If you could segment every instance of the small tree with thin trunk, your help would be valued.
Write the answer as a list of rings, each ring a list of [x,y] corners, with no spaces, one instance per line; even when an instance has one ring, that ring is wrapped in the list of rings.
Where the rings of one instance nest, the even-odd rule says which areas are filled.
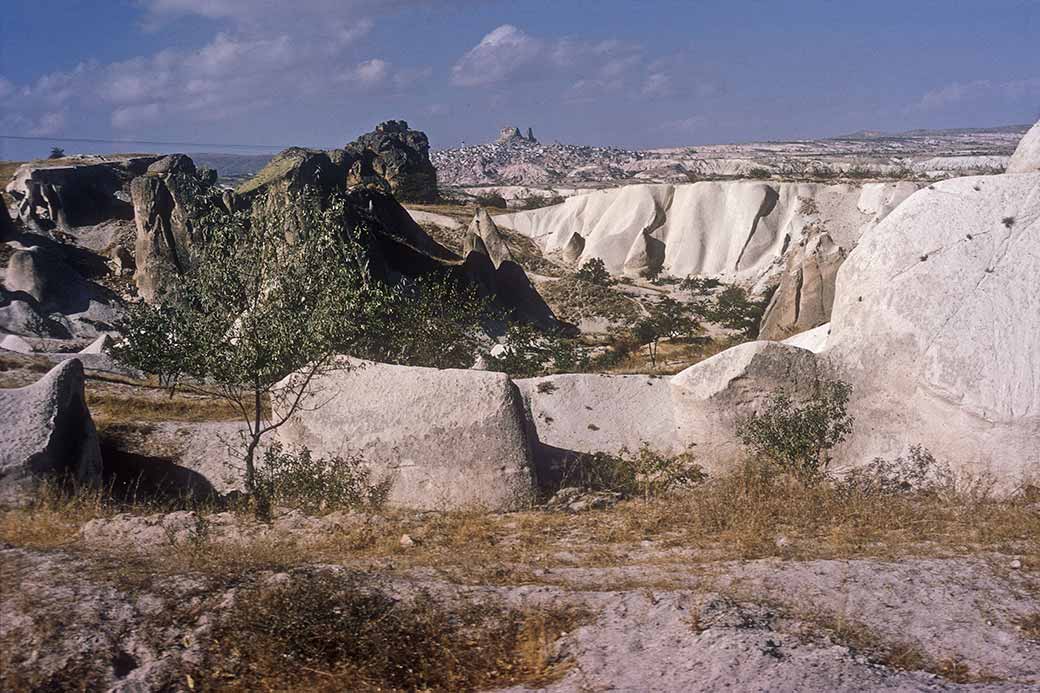
[[[649,306],[647,315],[639,319],[631,328],[632,334],[639,343],[646,346],[652,369],[656,369],[659,343],[663,339],[691,335],[699,329],[699,324],[689,313],[688,306],[668,297],[664,297],[657,302]]]
[[[336,354],[351,353],[351,345],[367,340],[365,316],[388,312],[397,295],[369,276],[362,230],[343,229],[343,201],[334,198],[322,204],[306,196],[290,204],[254,204],[263,213],[229,212],[217,206],[198,220],[189,270],[173,282],[155,305],[139,304],[130,310],[122,329],[124,337],[117,353],[128,364],[159,375],[166,383],[230,402],[246,424],[242,455],[246,491],[256,497],[258,512],[265,512],[267,501],[257,480],[255,461],[261,438],[285,423],[296,412],[325,403],[314,383],[324,373],[353,366]]]

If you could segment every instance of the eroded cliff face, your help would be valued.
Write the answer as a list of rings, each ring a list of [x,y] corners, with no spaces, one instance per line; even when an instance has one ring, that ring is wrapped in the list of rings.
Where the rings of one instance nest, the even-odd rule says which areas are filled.
[[[132,179],[144,173],[148,167],[161,157],[155,156],[82,156],[32,162],[20,166],[5,189],[17,202],[17,217],[31,230],[44,231],[96,224],[109,219],[131,219],[134,213],[129,201],[129,186]]]

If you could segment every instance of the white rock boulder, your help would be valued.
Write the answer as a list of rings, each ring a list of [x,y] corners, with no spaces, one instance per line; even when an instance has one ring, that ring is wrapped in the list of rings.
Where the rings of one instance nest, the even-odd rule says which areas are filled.
[[[671,394],[674,406],[677,437],[684,448],[689,449],[703,467],[710,472],[720,472],[732,468],[744,453],[736,432],[740,420],[761,407],[772,392],[782,387],[795,397],[804,397],[811,393],[820,375],[817,360],[811,351],[776,342],[757,341],[736,346],[690,367],[671,379]]]
[[[1007,165],[1006,173],[1031,173],[1040,172],[1040,121],[1038,121],[1023,137]]]
[[[852,407],[858,426],[840,454],[849,464],[902,453],[911,445],[923,445],[937,458],[960,468],[991,473],[1009,482],[1024,476],[1040,478],[1040,206],[1040,173],[960,178],[938,183],[912,196],[871,233],[864,237],[839,271],[828,346],[822,353],[854,388]]]
[[[396,506],[433,510],[480,508],[499,511],[517,509],[529,505],[534,491],[531,454],[519,391],[506,375],[482,371],[410,367],[354,361],[362,367],[332,372],[314,382],[318,399],[326,404],[313,410],[297,412],[277,433],[278,440],[289,446],[306,446],[319,456],[361,454],[378,479],[390,474],[394,481],[389,501]]]
[[[83,482],[96,480],[100,476],[102,463],[98,437],[84,398],[84,370],[79,360],[71,359],[56,366],[34,384],[20,388],[0,390],[0,477],[0,503],[18,504],[30,500],[32,489],[38,479],[46,476],[67,474]]]
[[[568,374],[518,380],[516,384],[522,393],[536,438],[535,452],[539,473],[558,463],[561,457],[569,454],[603,452],[616,455],[623,447],[634,453],[644,442],[661,453],[674,454],[681,451],[676,433],[668,378],[640,375]]]

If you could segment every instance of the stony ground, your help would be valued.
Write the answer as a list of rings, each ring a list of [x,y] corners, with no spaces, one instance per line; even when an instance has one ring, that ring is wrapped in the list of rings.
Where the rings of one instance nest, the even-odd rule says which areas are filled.
[[[848,691],[859,690],[1035,690],[1040,684],[1040,543],[1012,535],[1033,532],[1040,512],[1036,505],[1018,514],[1016,531],[981,543],[977,533],[959,543],[937,533],[933,540],[909,530],[855,537],[770,530],[753,542],[741,533],[693,538],[673,516],[683,510],[632,501],[605,510],[572,514],[536,510],[514,514],[336,512],[320,516],[280,509],[269,524],[235,512],[115,513],[82,506],[9,511],[0,516],[1,642],[6,690],[104,688],[131,690],[209,688],[243,690],[249,674],[212,654],[214,635],[256,585],[286,585],[313,575],[360,576],[406,602],[409,595],[432,594],[439,608],[493,606],[502,624],[518,618],[508,641],[519,663],[503,665],[499,654],[494,675],[475,671],[438,690],[663,691],[692,690]],[[329,690],[331,673],[307,659],[314,672],[295,678],[289,688]],[[301,605],[284,627],[306,640],[313,627]],[[496,630],[486,642],[504,643],[508,636]]]

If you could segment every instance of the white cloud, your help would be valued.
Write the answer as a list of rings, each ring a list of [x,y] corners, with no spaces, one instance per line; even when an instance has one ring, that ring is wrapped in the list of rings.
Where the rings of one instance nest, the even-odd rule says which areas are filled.
[[[671,75],[663,72],[652,72],[646,78],[643,84],[642,91],[643,95],[652,98],[663,98],[674,94]]]
[[[559,79],[570,84],[563,90],[563,98],[570,101],[582,101],[623,90],[640,70],[643,62],[642,50],[638,45],[615,40],[592,42],[567,38],[549,39],[531,35],[512,25],[507,24],[498,27],[486,35],[457,61],[452,70],[452,81],[456,86],[476,87],[516,83],[526,81]]]
[[[655,129],[661,131],[686,134],[697,131],[709,123],[708,118],[702,115],[693,115],[686,118],[664,122]]]
[[[358,13],[360,8],[375,8],[375,3],[359,0],[341,2],[329,0],[289,3],[271,0],[148,0],[144,4],[152,20],[182,13],[229,21],[207,41],[194,49],[169,48],[112,64],[82,63],[71,70],[49,74],[26,86],[0,80],[0,93],[16,94],[2,121],[7,128],[51,134],[62,127],[59,117],[63,112],[95,113],[119,130],[163,122],[212,121],[254,113],[274,104],[306,95],[319,95],[345,81],[363,91],[402,90],[430,73],[428,67],[397,68],[382,58],[361,59],[354,44],[372,29],[373,19]]]
[[[113,126],[122,129],[131,128],[154,123],[159,120],[162,112],[159,103],[149,103],[118,108],[112,113],[111,120]]]
[[[498,27],[483,37],[481,41],[464,55],[453,68],[453,82],[461,86],[481,86],[501,82],[516,76],[520,73],[534,67],[546,57],[544,43],[512,25],[505,24]]]

